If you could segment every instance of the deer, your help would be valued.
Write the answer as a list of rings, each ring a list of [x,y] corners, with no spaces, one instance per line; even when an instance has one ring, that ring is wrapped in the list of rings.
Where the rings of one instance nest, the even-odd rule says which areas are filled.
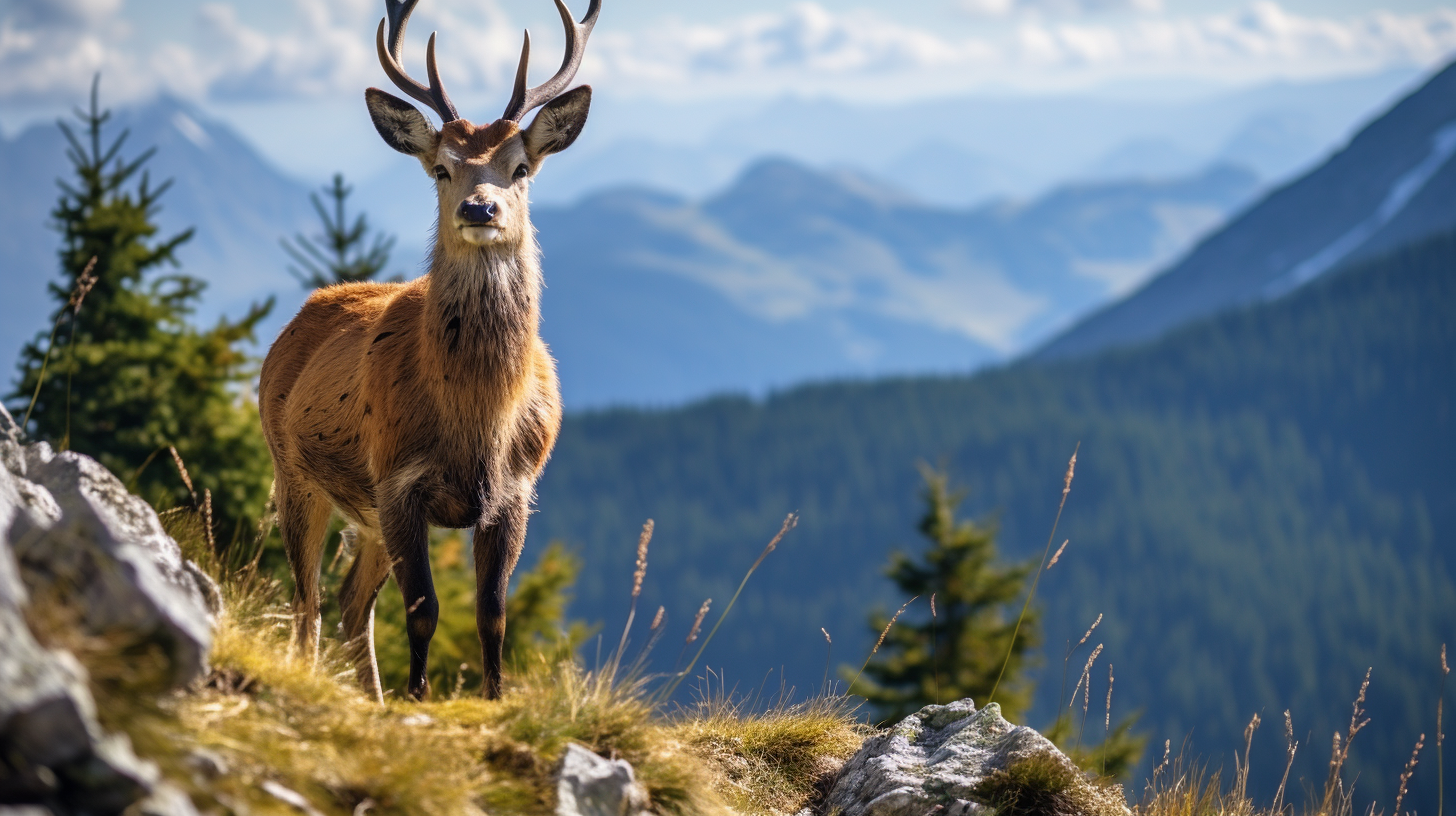
[[[410,660],[407,694],[416,701],[428,699],[427,657],[440,612],[428,556],[430,526],[471,530],[484,697],[500,697],[507,584],[523,549],[537,482],[556,441],[562,413],[555,363],[539,333],[542,275],[539,249],[529,215],[529,185],[546,157],[570,147],[582,130],[591,104],[590,85],[570,89],[601,6],[594,0],[579,23],[562,0],[554,0],[566,30],[566,54],[558,71],[542,85],[527,88],[530,35],[526,32],[511,96],[501,117],[484,126],[461,118],[439,78],[433,32],[426,47],[427,85],[411,78],[402,67],[405,27],[418,0],[387,0],[374,43],[384,72],[403,94],[427,106],[442,120],[438,129],[413,105],[376,87],[365,90],[365,103],[375,128],[388,146],[418,160],[435,185],[439,209],[427,273],[407,283],[339,283],[315,290],[273,343],[261,369],[258,394],[262,424],[274,465],[273,508],[294,582],[292,653],[313,663],[319,654],[321,562],[330,520],[336,510],[350,524],[355,553],[339,592],[342,640],[360,685],[377,703],[384,701],[373,644],[374,602],[391,572],[404,599]],[[530,125],[521,127],[523,115],[539,108]]]

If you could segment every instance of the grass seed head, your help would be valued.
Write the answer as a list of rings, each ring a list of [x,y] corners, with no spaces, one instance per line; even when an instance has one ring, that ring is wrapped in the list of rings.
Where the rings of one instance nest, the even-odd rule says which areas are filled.
[[[1077,451],[1081,445],[1078,444],[1068,463],[1068,467],[1065,474],[1064,481],[1063,498],[1070,492],[1070,488],[1074,475],[1074,471],[1077,458]]]
[[[695,641],[699,634],[702,623],[711,606],[712,598],[707,598],[702,604],[695,617],[689,633],[684,643],[690,644]]]
[[[636,552],[636,560],[633,581],[632,597],[634,601],[640,594],[647,566],[647,552],[654,528],[654,520],[648,519],[644,524],[640,534]]]
[[[1069,539],[1066,539],[1052,557],[1047,565],[1048,570],[1057,563],[1069,543]]]
[[[1399,779],[1399,785],[1394,810],[1394,816],[1400,816],[1402,801],[1408,790],[1408,783],[1418,762],[1418,755],[1424,746],[1425,734],[1423,733],[1419,736],[1412,753]]]

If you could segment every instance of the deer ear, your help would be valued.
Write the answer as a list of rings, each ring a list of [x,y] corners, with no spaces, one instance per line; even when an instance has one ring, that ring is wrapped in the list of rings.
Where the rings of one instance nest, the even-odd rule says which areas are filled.
[[[403,154],[419,157],[435,149],[438,134],[426,117],[410,104],[381,90],[370,87],[365,92],[366,103],[373,123],[380,135],[389,146]]]
[[[524,144],[531,162],[538,162],[546,156],[566,149],[577,139],[587,119],[591,98],[591,88],[586,84],[558,96],[542,108],[524,134]]]

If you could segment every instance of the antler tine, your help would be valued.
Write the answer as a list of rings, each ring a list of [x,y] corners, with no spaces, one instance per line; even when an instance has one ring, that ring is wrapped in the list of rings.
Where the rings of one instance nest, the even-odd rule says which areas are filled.
[[[432,33],[427,46],[427,73],[430,84],[427,86],[408,76],[402,67],[402,52],[404,35],[409,17],[419,0],[385,0],[386,18],[381,19],[377,32],[376,44],[379,60],[385,72],[400,90],[418,101],[428,105],[440,116],[443,122],[455,121],[460,117],[445,91],[436,66],[435,53],[436,34]],[[388,41],[386,45],[386,23],[388,27]]]
[[[588,11],[580,23],[575,21],[563,0],[554,0],[562,20],[566,35],[565,54],[560,68],[553,77],[535,88],[526,89],[526,75],[529,58],[529,33],[526,34],[515,80],[513,93],[502,118],[517,121],[527,112],[548,102],[562,92],[575,76],[585,52],[585,45],[600,13],[601,0],[590,0]]]
[[[426,62],[427,68],[427,76],[430,83],[429,90],[432,99],[431,103],[440,114],[444,122],[454,121],[460,118],[453,104],[447,94],[437,68],[435,47],[436,41],[436,32],[432,32],[427,44]]]

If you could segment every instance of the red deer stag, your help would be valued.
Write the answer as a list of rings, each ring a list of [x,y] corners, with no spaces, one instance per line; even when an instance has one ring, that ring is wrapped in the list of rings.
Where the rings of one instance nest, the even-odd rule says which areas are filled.
[[[278,521],[296,587],[293,603],[295,651],[312,661],[318,653],[321,558],[330,512],[339,510],[358,530],[355,558],[341,588],[342,630],[363,688],[382,701],[373,643],[373,606],[391,569],[404,598],[410,653],[409,694],[418,700],[428,697],[427,652],[439,616],[428,556],[428,526],[473,529],[477,627],[483,651],[484,696],[499,697],[507,584],[523,546],[534,485],[553,447],[562,416],[555,365],[538,333],[542,272],[528,209],[528,186],[545,157],[571,146],[588,118],[590,86],[564,91],[577,71],[601,4],[594,0],[579,24],[561,0],[555,0],[566,29],[566,55],[558,72],[541,86],[526,88],[529,33],[523,46],[512,95],[501,119],[481,127],[459,117],[439,78],[433,33],[426,51],[428,86],[408,76],[401,66],[405,27],[417,0],[388,0],[375,42],[384,71],[402,92],[431,107],[444,123],[438,131],[413,105],[373,87],[364,96],[375,127],[389,147],[418,159],[437,185],[438,219],[428,274],[408,283],[348,283],[317,290],[273,343],[261,372],[260,409],[275,468],[274,497]],[[542,107],[528,128],[518,125],[525,113]]]

